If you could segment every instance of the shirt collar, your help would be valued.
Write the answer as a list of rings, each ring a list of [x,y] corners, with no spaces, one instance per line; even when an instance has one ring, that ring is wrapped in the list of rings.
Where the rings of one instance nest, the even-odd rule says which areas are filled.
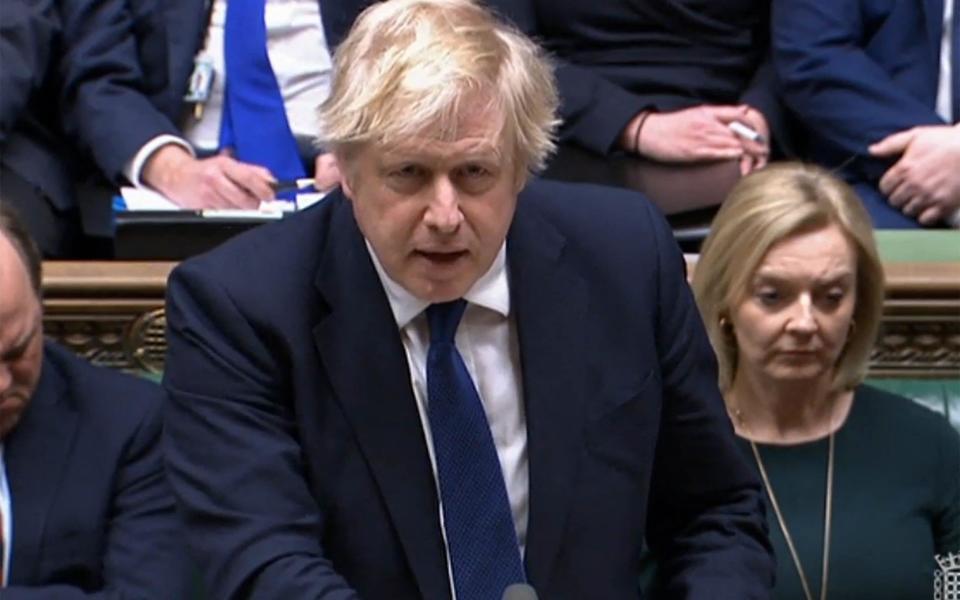
[[[506,250],[506,241],[501,246],[489,269],[473,285],[463,297],[467,301],[496,312],[505,317],[509,317],[510,305],[510,298],[505,256]],[[418,298],[388,276],[378,259],[369,242],[365,240],[367,249],[386,294],[398,328],[402,329],[429,306],[430,302]]]

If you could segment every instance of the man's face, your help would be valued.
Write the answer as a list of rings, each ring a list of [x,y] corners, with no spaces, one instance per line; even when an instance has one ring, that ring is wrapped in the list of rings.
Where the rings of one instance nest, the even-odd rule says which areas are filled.
[[[517,170],[498,135],[501,116],[492,110],[479,110],[468,101],[452,140],[440,140],[428,130],[401,143],[385,147],[371,144],[358,149],[342,162],[344,192],[352,200],[356,221],[388,275],[418,298],[435,303],[461,298],[489,268],[504,240],[513,216],[520,184]]]
[[[25,267],[19,255],[4,235],[0,234],[0,439],[4,439],[18,423],[34,392],[40,375],[42,360],[42,323],[40,302],[33,290]]]

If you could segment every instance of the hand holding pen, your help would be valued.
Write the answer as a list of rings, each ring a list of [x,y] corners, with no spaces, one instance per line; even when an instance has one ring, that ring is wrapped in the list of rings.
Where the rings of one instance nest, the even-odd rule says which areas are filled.
[[[740,159],[740,171],[743,176],[766,165],[769,159],[770,149],[769,141],[770,137],[769,127],[762,113],[747,105],[742,105],[743,114],[740,118],[726,123],[731,131],[740,138],[743,149],[743,154]]]
[[[340,173],[336,159],[332,153],[324,153],[316,156],[315,163],[314,177],[277,181],[270,184],[275,194],[292,191],[301,192],[326,192],[338,185],[340,181]]]
[[[228,208],[235,209],[252,209],[257,207],[262,200],[268,200],[274,196],[269,184],[274,180],[269,171],[263,167],[237,161],[227,151],[207,158],[197,158],[178,144],[165,144],[152,153],[145,163],[140,175],[141,181],[162,194],[179,206],[186,209]]]
[[[676,163],[685,163],[721,160],[740,160],[748,149],[740,137],[730,129],[729,123],[742,120],[745,126],[751,124],[746,107],[701,105],[678,111],[661,113],[653,112],[646,115],[636,136],[637,142],[633,151],[641,155],[661,162]]]

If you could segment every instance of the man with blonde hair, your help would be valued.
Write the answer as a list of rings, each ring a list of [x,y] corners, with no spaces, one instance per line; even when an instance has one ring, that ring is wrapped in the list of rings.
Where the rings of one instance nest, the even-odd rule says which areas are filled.
[[[168,283],[167,433],[169,472],[198,558],[215,597],[499,599],[512,584],[529,585],[544,598],[630,598],[639,595],[640,552],[645,538],[659,555],[663,589],[670,598],[766,598],[772,582],[772,559],[763,522],[759,484],[736,448],[716,385],[715,363],[683,275],[682,258],[664,221],[648,203],[628,192],[527,180],[553,148],[557,101],[550,65],[533,43],[470,0],[391,0],[366,10],[337,51],[333,92],[321,110],[322,140],[338,156],[343,188],[296,218],[256,230],[178,268]]]

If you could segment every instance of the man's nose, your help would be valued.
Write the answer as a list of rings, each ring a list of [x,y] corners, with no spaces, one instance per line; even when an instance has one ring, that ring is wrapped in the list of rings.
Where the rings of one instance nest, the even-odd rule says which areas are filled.
[[[459,192],[448,178],[440,178],[433,187],[433,194],[425,216],[425,221],[428,226],[438,231],[445,233],[455,232],[463,220],[463,215],[460,209],[459,200]]]

